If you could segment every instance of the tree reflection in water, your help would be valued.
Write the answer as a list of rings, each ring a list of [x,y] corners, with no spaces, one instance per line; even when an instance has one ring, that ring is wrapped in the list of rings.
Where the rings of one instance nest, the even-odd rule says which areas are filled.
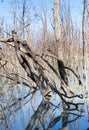
[[[41,93],[39,90],[26,88],[26,89],[23,95],[22,93],[22,89],[25,89],[20,85],[10,88],[6,87],[5,93],[2,93],[4,94],[0,96],[0,130],[8,129],[9,130],[15,129],[16,130],[34,130],[41,129],[45,130],[56,129],[60,129],[67,125],[67,124],[72,122],[76,120],[83,115],[83,111],[82,107],[75,108],[75,109],[71,107],[71,109],[65,108],[65,110],[64,111],[63,105],[65,105],[66,104],[62,104],[61,100],[57,94],[53,93],[53,97],[48,100],[44,99],[44,97],[42,97]],[[7,96],[6,90],[9,94]],[[12,90],[13,88],[13,92],[12,94]],[[72,118],[67,118],[70,117]],[[14,94],[15,92],[15,96]]]

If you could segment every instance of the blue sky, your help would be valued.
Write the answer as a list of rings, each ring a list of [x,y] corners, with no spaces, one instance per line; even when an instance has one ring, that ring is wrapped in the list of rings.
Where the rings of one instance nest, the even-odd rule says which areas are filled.
[[[71,8],[72,14],[71,14],[74,22],[78,22],[79,25],[82,20],[82,16],[83,4],[83,0],[70,0],[71,2]]]
[[[81,25],[80,22],[81,24],[82,14],[82,10],[83,0],[70,0],[71,3],[71,13],[73,21],[74,22],[76,23],[77,21],[79,27]],[[0,0],[0,19],[3,18],[5,22],[6,20],[8,24],[9,23],[12,21],[10,10],[11,6],[10,8],[10,1],[12,0],[4,0],[4,2],[1,2]],[[45,2],[47,6],[48,13],[48,17],[51,16],[52,16],[52,12],[53,4],[54,0],[45,0]],[[44,1],[42,0],[31,0],[32,6],[38,7],[38,9],[40,5],[41,7],[41,3]],[[60,1],[68,2],[69,0],[62,0]]]

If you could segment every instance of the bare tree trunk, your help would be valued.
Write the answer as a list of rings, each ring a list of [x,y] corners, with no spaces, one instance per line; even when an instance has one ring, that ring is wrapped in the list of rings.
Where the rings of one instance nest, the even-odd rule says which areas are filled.
[[[89,3],[87,3],[86,7],[87,5],[87,15],[85,23],[85,28],[86,32],[85,37],[85,65],[86,69],[85,67],[86,71],[85,73],[86,75],[86,90],[87,90],[85,94],[86,94],[85,97],[88,98],[89,98],[89,90],[88,92],[89,88],[88,82],[89,76],[89,71],[88,73],[89,69],[89,49],[88,45],[89,41],[89,10],[88,5]]]
[[[55,34],[56,46],[56,53],[59,59],[60,58],[62,61],[63,59],[62,50],[61,37],[61,31],[59,19],[59,0],[54,0],[54,30]]]
[[[57,42],[60,42],[61,33],[60,29],[59,18],[59,0],[54,0],[54,25],[55,37]]]
[[[57,51],[58,59],[59,57],[62,61],[63,60],[63,56],[62,51],[63,51],[61,41],[61,31],[59,19],[59,0],[54,0],[54,26],[55,36],[57,47]],[[63,128],[67,127],[67,124],[63,123],[68,121],[68,114],[67,116],[62,118],[62,126]],[[65,111],[65,106],[63,108]]]
[[[86,85],[86,75],[87,75],[86,71],[86,67],[85,58],[86,58],[85,53],[85,48],[86,50],[85,46],[86,48],[85,41],[85,13],[87,5],[87,0],[84,0],[83,3],[83,8],[82,21],[82,35],[83,49],[83,72],[84,84],[85,88],[84,89],[85,92],[84,91],[84,95],[87,95],[85,94],[87,92]]]
[[[23,31],[23,40],[25,37],[24,29],[25,23],[24,19],[25,15],[26,2],[27,1],[23,0],[23,10],[22,15],[22,19]]]
[[[62,46],[60,40],[61,36],[61,32],[59,18],[59,0],[54,0],[54,26],[55,36],[57,47],[57,54],[59,59],[60,57],[61,61],[63,59],[62,52]],[[64,125],[63,123],[68,119],[68,115],[65,119],[65,117],[62,118],[62,123],[63,127],[66,127],[65,123]],[[65,108],[66,107],[62,108],[65,109]]]
[[[48,34],[47,21],[47,12],[48,14],[46,4],[47,3],[43,2],[41,3],[40,12],[39,10],[38,15],[42,23],[43,29],[42,31],[43,35],[43,49],[47,47],[49,45],[47,44],[48,38]]]
[[[84,25],[85,21],[85,14],[86,4],[86,0],[84,0],[83,3],[83,8],[82,21],[82,36],[83,48],[83,70],[84,68],[84,55],[85,43],[85,38],[84,29],[85,23]]]

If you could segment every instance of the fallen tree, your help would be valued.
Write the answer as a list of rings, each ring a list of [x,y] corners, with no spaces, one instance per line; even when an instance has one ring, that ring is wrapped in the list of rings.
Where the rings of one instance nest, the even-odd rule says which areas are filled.
[[[12,38],[8,39],[0,39],[0,41],[8,44],[14,47],[15,49],[16,55],[19,61],[19,62],[26,72],[28,77],[34,82],[35,82],[36,86],[42,91],[45,96],[45,92],[46,90],[46,94],[49,90],[51,90],[59,94],[59,96],[63,99],[65,103],[67,103],[64,98],[71,98],[69,99],[76,97],[82,98],[82,95],[78,95],[74,94],[74,93],[68,86],[67,76],[66,73],[66,69],[70,70],[75,75],[79,82],[80,85],[81,83],[81,82],[78,77],[76,73],[70,68],[64,66],[63,62],[56,58],[49,55],[48,56],[53,58],[57,60],[58,71],[46,60],[46,56],[43,52],[41,55],[38,55],[33,52],[32,51],[30,47],[28,46],[26,41],[23,41],[17,37],[17,32],[13,31],[12,32]],[[4,63],[3,67],[5,65]],[[66,91],[67,89],[67,93]],[[71,96],[68,96],[69,95]]]
[[[80,105],[83,105],[83,103],[76,103],[72,101],[76,98],[78,98],[82,99],[84,95],[80,94],[79,95],[75,93],[74,92],[69,86],[68,88],[68,79],[66,71],[66,69],[72,72],[75,76],[80,84],[81,84],[81,82],[77,74],[70,68],[65,66],[63,62],[64,61],[59,60],[56,56],[48,52],[47,54],[43,53],[41,54],[37,54],[31,50],[26,41],[23,40],[18,38],[17,33],[16,31],[12,31],[12,37],[8,39],[2,38],[1,37],[0,42],[2,42],[11,46],[14,47],[16,56],[20,64],[27,74],[28,77],[32,83],[30,86],[25,81],[24,83],[24,78],[21,82],[23,81],[23,84],[32,88],[35,90],[40,90],[44,100],[43,101],[42,107],[40,103],[40,106],[38,107],[38,111],[42,112],[42,108],[43,107],[46,108],[45,105],[46,102],[47,104],[52,97],[53,93],[57,94],[61,99],[63,104],[65,105],[65,110],[71,111],[74,110],[78,110]],[[27,129],[33,128],[32,127],[34,121],[35,123],[35,119],[37,118],[33,118],[37,115],[39,117],[39,113],[37,114],[35,112],[31,119],[33,119],[27,127]],[[47,61],[47,56],[48,57],[52,60],[55,59],[56,69],[48,59]],[[10,80],[15,80],[11,77],[6,76],[8,77],[6,78],[10,78]],[[1,65],[1,67],[5,66],[7,62],[6,60],[5,64]],[[17,84],[19,84],[21,80],[17,80]],[[53,125],[51,123],[49,127]],[[21,101],[21,98],[18,100]],[[12,103],[11,107],[13,105]],[[58,120],[60,118],[59,116]],[[77,116],[79,116],[78,114]]]

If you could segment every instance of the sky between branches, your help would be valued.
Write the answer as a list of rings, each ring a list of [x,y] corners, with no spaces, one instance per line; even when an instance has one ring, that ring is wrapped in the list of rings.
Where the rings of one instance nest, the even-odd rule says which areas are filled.
[[[72,18],[73,22],[77,24],[78,28],[79,27],[81,26],[82,14],[83,0],[65,0],[61,0],[61,5],[63,6],[64,3],[68,3],[70,1],[71,13]],[[12,6],[11,7],[11,2],[15,1],[13,0],[6,0],[2,1],[4,2],[0,1],[0,23],[2,19],[8,24],[11,24],[12,20],[11,10]],[[45,0],[45,2],[42,1],[44,0],[31,0],[30,4],[32,4],[29,6],[39,8],[41,5],[45,3],[45,5],[47,9],[48,15],[47,14],[48,20],[48,25],[49,29],[51,27],[50,22],[50,18],[53,14],[51,13],[53,13],[52,9],[53,9],[54,0]],[[22,2],[22,0],[17,0],[20,2]]]

